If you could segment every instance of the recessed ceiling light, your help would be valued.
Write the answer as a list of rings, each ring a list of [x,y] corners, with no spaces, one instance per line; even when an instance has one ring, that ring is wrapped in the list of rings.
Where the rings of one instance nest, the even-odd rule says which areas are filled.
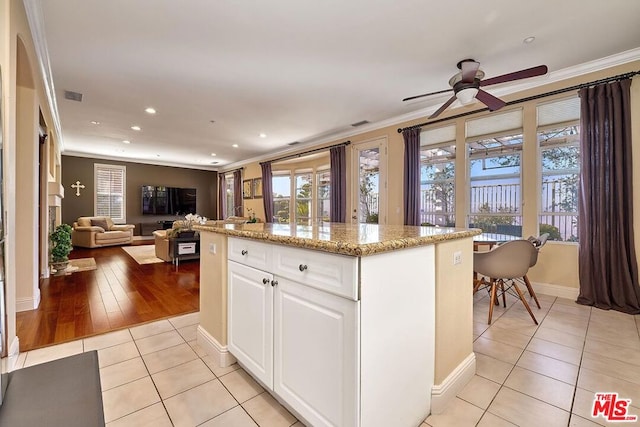
[[[531,36],[530,37],[526,37],[523,41],[524,44],[528,44],[532,43],[535,39],[535,37]]]
[[[237,144],[233,144],[232,146],[233,148],[237,148],[240,146]]]
[[[156,110],[152,107],[149,107],[145,109],[145,113],[146,112],[149,114],[156,114]]]
[[[210,155],[215,157],[217,154],[215,153],[210,153],[212,154]]]
[[[98,121],[92,120],[94,121],[89,122],[94,125],[98,125],[101,123]]]
[[[260,138],[266,138],[267,136],[265,133],[261,133],[259,134]]]
[[[126,144],[130,144],[132,142],[128,140],[123,140],[122,143]]]
[[[141,129],[141,127],[136,125],[132,125],[134,126],[131,126],[131,129],[135,131],[140,131]]]

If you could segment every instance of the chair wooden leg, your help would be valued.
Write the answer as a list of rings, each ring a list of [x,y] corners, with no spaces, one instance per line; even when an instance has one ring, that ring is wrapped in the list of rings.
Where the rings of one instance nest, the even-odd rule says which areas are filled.
[[[536,325],[538,325],[538,323],[534,315],[531,310],[531,309],[524,296],[522,292],[514,281],[513,286],[516,290],[520,298],[520,299],[528,312]]]
[[[489,308],[488,324],[491,324],[494,305],[494,301],[496,300],[496,287],[497,287],[496,283],[494,279],[491,279],[491,294]]]
[[[503,305],[504,308],[506,308],[506,294],[504,285],[504,281],[501,280],[500,283],[502,295]]]
[[[529,280],[526,274],[523,278],[525,284],[527,288],[528,292],[534,299],[539,310],[541,308],[540,304]]]

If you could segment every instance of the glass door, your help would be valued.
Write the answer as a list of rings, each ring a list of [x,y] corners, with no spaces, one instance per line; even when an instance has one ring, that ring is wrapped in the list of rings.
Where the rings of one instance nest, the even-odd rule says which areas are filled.
[[[352,224],[386,224],[386,164],[387,144],[386,137],[361,144],[353,145],[354,170],[358,171],[354,176],[355,180],[352,193]]]

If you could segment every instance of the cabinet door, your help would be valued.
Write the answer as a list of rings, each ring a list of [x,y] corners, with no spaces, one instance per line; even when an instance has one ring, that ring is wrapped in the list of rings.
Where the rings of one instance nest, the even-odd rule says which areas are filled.
[[[270,274],[229,260],[228,265],[228,344],[229,350],[252,374],[266,385],[272,388],[273,380],[273,288],[271,282],[274,277]]]
[[[276,276],[274,319],[275,323],[274,336],[275,341],[274,356],[274,391],[313,426],[358,426],[359,342],[358,334],[359,302],[340,297]]]

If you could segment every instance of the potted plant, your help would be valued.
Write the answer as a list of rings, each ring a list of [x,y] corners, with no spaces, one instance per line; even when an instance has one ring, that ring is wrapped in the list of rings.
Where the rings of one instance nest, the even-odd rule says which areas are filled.
[[[71,236],[71,227],[67,224],[61,224],[56,227],[50,235],[50,266],[58,272],[62,272],[68,267],[69,261],[68,256],[72,249]]]

